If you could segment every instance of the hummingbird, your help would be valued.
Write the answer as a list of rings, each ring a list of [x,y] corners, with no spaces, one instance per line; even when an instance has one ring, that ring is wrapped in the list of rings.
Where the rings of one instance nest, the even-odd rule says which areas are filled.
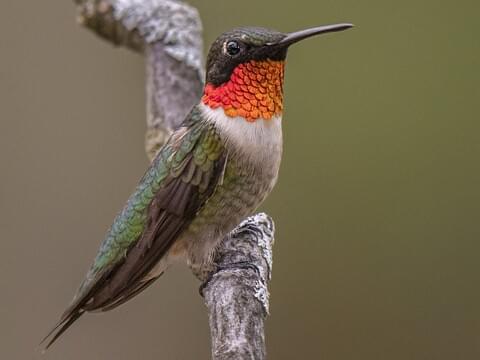
[[[237,28],[222,34],[211,44],[206,63],[206,78],[203,95],[158,153],[123,208],[116,217],[72,302],[53,329],[43,340],[46,350],[85,312],[108,311],[130,300],[159,278],[173,261],[183,259],[201,280],[214,268],[213,259],[217,245],[243,219],[253,213],[271,191],[277,181],[282,153],[282,126],[284,70],[287,51],[292,44],[316,35],[345,30],[354,26],[348,23],[316,27],[291,33],[285,33],[258,27]]]

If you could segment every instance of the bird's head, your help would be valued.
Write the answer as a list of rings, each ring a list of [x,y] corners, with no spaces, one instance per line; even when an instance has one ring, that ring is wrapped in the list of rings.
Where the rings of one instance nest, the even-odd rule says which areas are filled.
[[[261,118],[269,121],[273,116],[281,114],[283,106],[283,84],[284,64],[289,46],[299,41],[313,36],[330,32],[341,31],[350,28],[352,24],[337,24],[308,29],[291,33],[284,33],[263,28],[253,27],[238,28],[220,35],[211,46],[207,59],[206,70],[206,83],[202,102],[213,109],[222,108],[228,117],[240,117],[252,122]]]

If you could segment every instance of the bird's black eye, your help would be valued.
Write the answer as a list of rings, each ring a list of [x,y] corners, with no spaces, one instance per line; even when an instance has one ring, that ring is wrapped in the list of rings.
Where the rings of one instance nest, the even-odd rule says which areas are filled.
[[[229,41],[228,41],[226,45],[226,51],[230,56],[234,56],[238,54],[241,50],[240,44],[236,41],[233,40]]]

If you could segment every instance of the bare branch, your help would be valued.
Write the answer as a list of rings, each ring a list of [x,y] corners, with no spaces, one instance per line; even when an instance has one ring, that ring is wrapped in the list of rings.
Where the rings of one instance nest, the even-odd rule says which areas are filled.
[[[165,45],[161,42],[157,42],[147,47],[146,55],[147,89],[147,122],[146,151],[151,160],[169,135],[172,130],[179,126],[193,105],[198,102],[202,91],[203,85],[199,77],[197,70],[184,63],[170,57],[166,50]]]
[[[267,282],[270,278],[272,263],[272,249],[274,230],[273,220],[267,215],[262,213],[249,218],[241,224],[228,236],[224,239],[215,259],[218,268],[210,276],[210,280],[204,285],[203,292],[209,315],[212,343],[212,358],[216,360],[239,359],[252,359],[261,360],[266,358],[264,328],[264,320],[269,310],[269,295],[267,287]]]
[[[197,102],[201,95],[204,74],[202,56],[203,46],[201,21],[197,10],[182,2],[174,0],[76,0],[80,23],[116,45],[123,45],[135,51],[146,51],[147,93],[147,123],[146,146],[147,154],[151,160],[168,137],[172,129],[178,127],[192,106]]]
[[[113,0],[75,0],[78,14],[77,19],[79,23],[92,30],[101,37],[110,41],[116,45],[124,45],[135,51],[143,51],[144,45],[144,41],[141,35],[135,30],[130,31],[119,21],[114,17],[114,4],[117,2]]]
[[[202,27],[200,17],[196,9],[178,0],[74,0],[77,5],[78,17],[79,22],[99,35],[117,45],[123,45],[137,51],[143,50],[145,45],[161,41],[165,44],[165,51],[174,58],[198,70],[202,80]]]

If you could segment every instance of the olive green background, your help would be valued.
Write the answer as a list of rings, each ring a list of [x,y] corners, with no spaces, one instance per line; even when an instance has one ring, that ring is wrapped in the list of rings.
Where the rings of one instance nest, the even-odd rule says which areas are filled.
[[[267,323],[268,359],[471,360],[480,359],[479,221],[480,207],[479,132],[480,80],[479,1],[374,1],[342,0],[304,1],[195,1],[204,19],[206,45],[219,33],[237,25],[261,25],[287,31],[323,24],[348,21],[357,24],[355,29],[309,40],[290,49],[285,84],[286,111],[284,117],[285,149],[279,184],[262,208],[275,218],[277,226],[270,316]],[[72,1],[53,2],[1,0],[0,17],[0,359],[41,359],[35,347],[70,301],[116,212],[120,209],[148,164],[144,151],[144,70],[142,57],[123,49],[116,49],[75,24],[75,9]],[[206,311],[197,290],[199,284],[184,266],[176,266],[148,290],[120,309],[103,315],[85,315],[42,359],[209,359],[210,349]]]

